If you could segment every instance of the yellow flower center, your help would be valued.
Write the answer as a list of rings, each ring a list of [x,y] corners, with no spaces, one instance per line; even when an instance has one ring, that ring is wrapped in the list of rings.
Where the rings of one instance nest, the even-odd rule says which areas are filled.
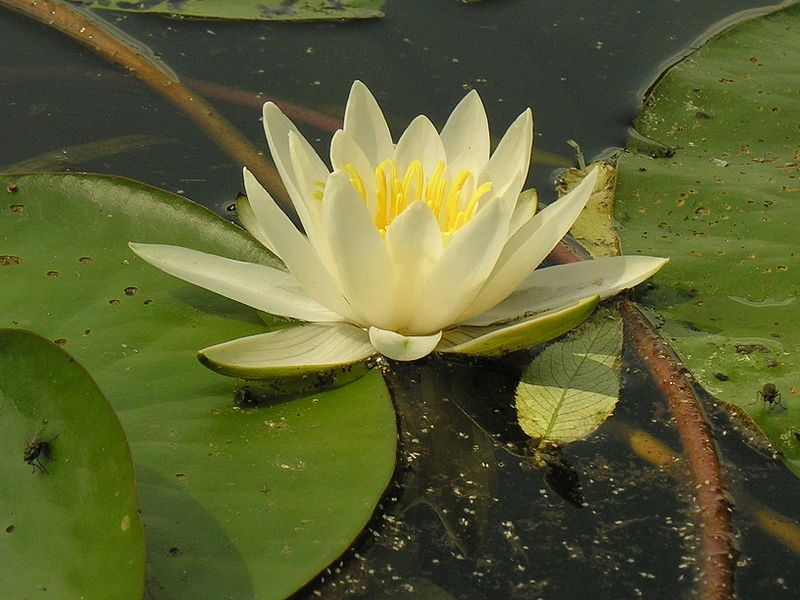
[[[451,183],[444,175],[446,165],[443,160],[438,162],[432,174],[426,177],[422,164],[418,159],[411,162],[404,173],[399,173],[395,161],[388,159],[380,163],[375,172],[375,190],[374,223],[383,236],[390,223],[415,201],[423,201],[436,217],[443,235],[447,237],[471,220],[477,212],[481,198],[492,190],[491,182],[486,182],[477,187],[468,197],[464,189],[472,174],[467,170],[461,170]],[[370,200],[366,184],[354,166],[348,163],[343,166],[351,183],[365,204],[370,205]],[[321,189],[314,196],[321,201],[323,193]],[[324,188],[324,182],[316,182],[317,187]]]

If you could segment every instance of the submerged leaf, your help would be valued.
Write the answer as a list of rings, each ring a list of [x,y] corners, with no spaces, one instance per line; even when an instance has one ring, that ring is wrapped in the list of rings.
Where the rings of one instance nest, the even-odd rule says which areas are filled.
[[[619,381],[616,366],[622,347],[622,320],[614,308],[602,308],[589,320],[562,340],[551,345],[535,358],[524,374],[516,392],[516,402],[520,426],[528,435],[546,445],[568,443],[588,436],[613,412],[619,393]]]

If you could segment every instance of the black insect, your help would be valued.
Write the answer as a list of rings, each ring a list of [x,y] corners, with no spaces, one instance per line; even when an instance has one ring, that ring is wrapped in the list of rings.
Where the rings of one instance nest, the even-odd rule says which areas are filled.
[[[765,405],[769,405],[771,410],[776,404],[782,408],[787,409],[781,402],[781,395],[774,383],[769,382],[764,384],[760,390],[757,393],[756,401],[762,401]]]
[[[32,465],[34,473],[37,469],[44,474],[48,472],[41,459],[49,459],[51,454],[51,443],[58,437],[57,435],[49,440],[44,440],[42,436],[45,430],[44,426],[35,436],[26,442],[24,453],[24,461],[28,464]]]

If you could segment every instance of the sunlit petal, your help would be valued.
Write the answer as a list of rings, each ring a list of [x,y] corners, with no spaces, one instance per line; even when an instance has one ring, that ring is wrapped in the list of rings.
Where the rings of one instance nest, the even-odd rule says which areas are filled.
[[[311,321],[342,321],[342,316],[327,309],[307,296],[291,274],[267,266],[234,260],[181,247],[156,244],[141,244],[131,243],[130,247],[138,256],[169,274],[270,314]]]
[[[337,269],[342,291],[361,321],[390,329],[396,327],[393,264],[385,243],[375,226],[366,207],[344,173],[335,171],[328,180],[323,201],[325,222],[329,247]]]
[[[554,308],[594,294],[599,295],[601,299],[612,296],[625,289],[632,288],[650,277],[667,263],[669,259],[641,256],[615,256],[556,266],[535,270],[519,288],[502,302],[489,310],[468,320],[467,325],[488,325],[499,322],[515,319]]]
[[[441,132],[441,139],[443,143],[449,165],[456,171],[466,169],[474,173],[480,173],[489,159],[490,141],[488,122],[484,107],[477,92],[473,89],[464,97],[451,114]]]
[[[513,189],[515,194],[519,194],[523,185],[529,169],[533,138],[533,119],[531,110],[527,108],[512,124],[508,129],[489,160],[479,178],[479,182],[491,181],[495,187],[494,193],[501,196],[509,189]]]
[[[399,173],[404,173],[413,160],[419,160],[422,165],[424,174],[429,175],[433,173],[438,163],[445,161],[445,151],[438,133],[435,127],[427,117],[420,115],[414,119],[399,140],[393,156]]]
[[[199,359],[208,367],[223,374],[246,379],[277,379],[317,374],[318,372],[349,365],[363,360],[376,353],[365,330],[346,323],[330,324],[308,324],[241,338],[209,347],[199,351]]]
[[[595,167],[576,188],[538,213],[509,238],[492,272],[487,279],[485,285],[469,308],[461,316],[459,321],[465,321],[488,310],[510,295],[542,261],[563,237],[580,214],[593,190],[597,179],[597,170]]]
[[[266,191],[246,168],[244,174],[245,187],[252,208],[259,222],[289,270],[295,276],[307,295],[329,309],[355,322],[356,316],[342,294],[335,279],[331,275],[306,238],[292,223]]]
[[[246,195],[239,195],[235,201],[236,214],[244,227],[247,231],[271,252],[280,258],[278,253],[268,236],[255,215],[249,200]]]
[[[369,333],[369,339],[376,350],[385,356],[396,360],[407,361],[419,359],[431,353],[439,342],[442,336],[441,331],[431,335],[421,336],[406,336],[393,331],[385,330],[370,326]]]
[[[352,85],[344,116],[344,129],[360,147],[374,168],[383,160],[392,156],[393,146],[391,135],[388,126],[381,110],[375,98],[364,84],[357,80]]]
[[[425,282],[416,308],[408,327],[409,332],[419,333],[440,330],[453,323],[455,318],[469,306],[491,271],[506,239],[509,221],[503,221],[502,206],[493,202],[462,228],[455,233]]]

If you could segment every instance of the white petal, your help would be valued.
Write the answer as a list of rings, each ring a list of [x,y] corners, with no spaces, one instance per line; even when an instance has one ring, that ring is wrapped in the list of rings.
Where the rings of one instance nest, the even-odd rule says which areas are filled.
[[[241,338],[209,347],[198,352],[201,362],[217,372],[246,379],[276,379],[306,375],[313,376],[319,372],[361,361],[376,353],[363,329],[344,323],[331,324],[308,324]]]
[[[423,286],[417,306],[408,327],[409,332],[422,334],[443,329],[454,322],[455,318],[470,305],[493,267],[507,236],[508,220],[503,220],[502,207],[499,203],[492,202],[459,230],[455,232]]]
[[[531,110],[527,108],[512,124],[506,132],[485,167],[479,178],[480,183],[490,181],[493,185],[493,194],[502,195],[509,189],[513,189],[515,194],[519,194],[527,176],[529,170],[533,139],[533,123]]]
[[[288,191],[295,209],[308,236],[314,241],[315,235],[315,224],[309,213],[309,204],[314,198],[303,193],[309,183],[300,179],[301,174],[296,171],[290,149],[290,134],[297,137],[296,143],[298,151],[302,153],[307,164],[305,175],[312,177],[312,182],[320,180],[324,182],[328,172],[327,168],[322,160],[295,126],[280,110],[275,104],[268,102],[263,107],[264,128],[272,156],[282,180]]]
[[[484,107],[477,92],[473,89],[459,103],[449,117],[441,133],[441,139],[443,143],[448,162],[455,172],[466,169],[476,174],[481,172],[489,159],[490,141],[488,122]]]
[[[406,336],[393,331],[385,330],[370,326],[369,335],[370,341],[376,350],[389,358],[400,361],[409,361],[421,358],[431,353],[439,342],[442,336],[441,330],[433,335],[423,336]]]
[[[239,195],[235,201],[235,207],[237,216],[246,230],[271,252],[280,258],[279,254],[272,243],[255,215],[249,200],[246,195]]]
[[[394,272],[391,258],[384,241],[372,220],[368,210],[345,174],[336,170],[328,180],[323,201],[324,217],[330,251],[337,269],[342,291],[360,320],[365,323],[391,329],[396,327],[394,306],[395,302]]]
[[[534,316],[511,324],[497,327],[469,327],[463,326],[448,332],[439,349],[441,352],[467,354],[477,356],[495,357],[543,343],[560,336],[578,325],[588,318],[599,301],[599,296],[593,296]]]
[[[509,231],[509,237],[513,236],[517,231],[535,215],[538,205],[538,194],[536,190],[532,188],[522,192],[518,197],[511,220]]]
[[[458,318],[460,323],[486,311],[508,297],[542,261],[563,237],[580,214],[593,190],[597,179],[598,172],[596,167],[571,192],[546,207],[521,227],[507,242],[483,288],[465,313]]]
[[[342,321],[341,316],[327,309],[307,296],[291,274],[259,264],[238,261],[177,246],[130,243],[130,247],[138,256],[167,273],[267,313],[310,321]]]
[[[420,160],[426,179],[433,173],[438,163],[445,161],[445,151],[438,133],[435,127],[427,117],[420,115],[415,118],[399,139],[393,158],[397,166],[398,176],[402,178],[411,162],[415,160]]]
[[[394,265],[396,288],[395,296],[397,300],[396,317],[400,327],[404,327],[408,322],[418,301],[422,286],[431,270],[441,255],[443,248],[441,231],[431,210],[424,202],[415,201],[390,224],[386,233],[386,243]]]
[[[603,299],[612,296],[625,289],[631,288],[647,279],[667,263],[669,259],[643,256],[615,256],[549,267],[535,270],[517,290],[502,302],[485,312],[469,320],[466,324],[473,325],[485,325],[515,319],[554,308],[596,294]]]
[[[343,296],[336,281],[331,275],[307,239],[294,225],[278,206],[272,198],[249,171],[245,168],[244,173],[245,188],[252,208],[259,222],[289,270],[294,275],[306,294],[327,308],[355,322],[355,315]]]
[[[367,204],[374,220],[376,208],[376,199],[375,170],[361,148],[356,144],[351,135],[342,130],[338,130],[334,135],[331,142],[331,162],[334,170],[345,170],[345,165],[351,165],[357,172],[361,178],[367,194]]]
[[[345,112],[344,123],[344,131],[348,132],[363,151],[374,168],[383,160],[391,157],[393,152],[393,145],[391,135],[387,123],[375,98],[364,84],[357,80],[352,85]]]

